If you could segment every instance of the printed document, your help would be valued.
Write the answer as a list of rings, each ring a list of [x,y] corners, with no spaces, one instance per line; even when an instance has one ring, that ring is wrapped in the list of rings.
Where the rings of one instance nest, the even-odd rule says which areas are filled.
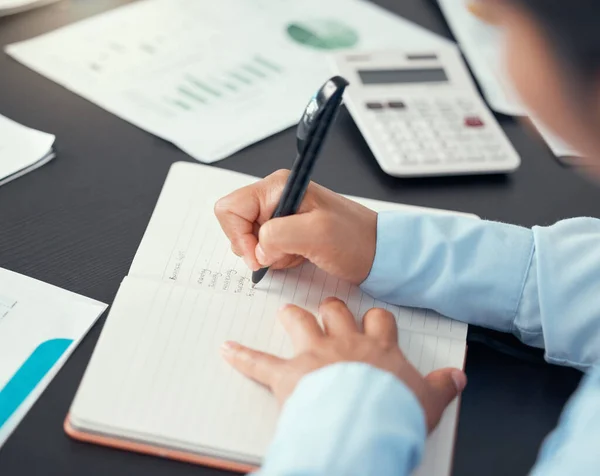
[[[340,50],[390,48],[442,48],[452,43],[369,2],[358,0],[222,0],[212,2],[193,0],[141,0],[30,40],[6,47],[8,54],[29,67],[137,126],[173,143],[196,159],[205,162],[213,162],[297,123],[311,97],[330,75],[329,53]]]

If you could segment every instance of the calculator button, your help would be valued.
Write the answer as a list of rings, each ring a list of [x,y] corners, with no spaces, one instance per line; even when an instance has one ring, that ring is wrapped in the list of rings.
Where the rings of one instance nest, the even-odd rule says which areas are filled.
[[[487,158],[488,158],[493,161],[502,161],[506,159],[507,159],[507,155],[501,152],[497,152],[499,153],[493,153],[488,155]]]
[[[435,150],[428,146],[423,150],[424,157],[424,161],[430,163],[435,162],[439,162],[440,160],[439,153],[440,152]]]
[[[456,151],[461,149],[462,147],[462,143],[461,145],[458,141],[451,139],[444,141],[445,148],[450,151]]]
[[[427,122],[423,120],[416,120],[411,122],[411,126],[413,130],[429,130],[429,127]]]
[[[393,138],[386,134],[387,135],[384,135],[382,139],[382,143],[389,149],[393,149],[392,150],[396,148],[396,146],[393,140]]]
[[[405,159],[405,157],[403,154],[399,153],[394,153],[396,154],[391,154],[391,158],[394,163],[399,164],[403,163]]]
[[[458,152],[453,151],[449,151],[447,152],[446,153],[446,161],[450,163],[458,163],[463,161],[463,156]]]
[[[496,140],[498,138],[493,133],[485,131],[484,129],[479,129],[479,136],[482,141],[484,141],[488,142]]]
[[[410,157],[413,161],[422,162],[426,157],[423,152],[419,151],[415,151],[410,154]]]
[[[390,101],[389,103],[388,101],[388,106],[393,109],[406,109],[406,104],[402,101]]]
[[[470,162],[483,162],[485,159],[484,154],[480,152],[472,151],[465,151],[463,155],[464,155],[465,159]]]
[[[434,132],[429,129],[423,129],[415,131],[415,134],[418,139],[422,141],[430,141],[434,139],[435,137]]]
[[[428,121],[429,125],[433,128],[437,130],[440,129],[445,128],[447,121],[443,120],[436,116]]]
[[[459,116],[457,112],[452,109],[447,109],[449,110],[441,110],[441,114],[444,118],[449,119],[457,119]]]
[[[395,120],[393,126],[393,130],[396,131],[408,134],[410,133],[410,130],[408,125],[406,121],[399,120]]]
[[[440,140],[436,139],[433,139],[428,141],[428,148],[434,151],[438,152],[442,152],[444,149],[444,145]]]
[[[444,128],[440,128],[436,129],[436,132],[439,137],[443,140],[450,140],[454,139],[455,135],[455,132],[449,128],[445,127]]]
[[[435,156],[441,161],[447,161],[448,159],[449,158],[447,153],[443,151],[437,150],[435,152]]]
[[[417,143],[410,141],[405,141],[401,143],[400,142],[399,146],[401,150],[405,153],[411,153],[420,149],[419,145]]]
[[[502,148],[500,147],[496,144],[484,144],[480,147],[486,152],[491,153],[497,153],[502,151]]]
[[[390,110],[390,115],[389,113],[390,120],[394,123],[400,124],[404,124],[410,119],[410,115],[404,110]]]
[[[408,133],[402,129],[398,128],[394,128],[390,130],[390,137],[396,142],[403,142],[412,138],[412,135]]]
[[[478,117],[476,116],[470,116],[465,118],[464,122],[465,126],[470,127],[483,127],[484,125],[483,121]]]
[[[464,126],[461,124],[457,122],[453,121],[448,121],[446,125],[446,128],[454,133],[461,132],[464,130]]]
[[[382,103],[378,102],[368,102],[364,105],[368,108],[366,109],[375,110],[379,110],[384,109],[384,105]]]
[[[465,99],[458,99],[457,103],[460,108],[464,111],[470,112],[474,110],[475,108],[474,104],[472,101]]]

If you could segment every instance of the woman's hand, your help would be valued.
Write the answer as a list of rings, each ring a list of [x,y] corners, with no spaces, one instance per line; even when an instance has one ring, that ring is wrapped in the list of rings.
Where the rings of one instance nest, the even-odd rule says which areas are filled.
[[[314,183],[310,184],[297,214],[269,220],[277,205],[289,173],[283,170],[275,173],[256,183],[238,190],[218,201],[215,206],[215,213],[224,231],[231,242],[233,252],[242,257],[252,270],[271,265],[274,269],[292,267],[307,259],[328,273],[355,284],[360,284],[369,274],[375,255],[377,224],[377,213]]]
[[[330,297],[321,304],[319,312],[323,321],[323,330],[312,314],[294,305],[288,305],[279,310],[279,317],[291,339],[296,354],[294,358],[288,360],[246,348],[236,343],[226,342],[222,348],[223,357],[241,373],[270,389],[281,405],[291,395],[301,378],[313,371],[334,363],[352,361],[365,363],[391,373],[401,380],[413,391],[424,410],[429,431],[437,425],[446,407],[466,386],[466,376],[461,370],[449,368],[435,371],[424,377],[408,362],[399,348],[396,323],[392,314],[383,309],[373,308],[364,315],[362,331],[351,312],[342,301]]]

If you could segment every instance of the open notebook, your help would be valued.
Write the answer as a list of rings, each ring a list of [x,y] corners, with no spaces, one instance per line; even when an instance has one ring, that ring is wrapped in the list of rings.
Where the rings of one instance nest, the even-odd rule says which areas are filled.
[[[213,206],[218,198],[257,179],[249,176],[197,164],[177,163],[171,169],[155,210],[129,272],[121,286],[65,423],[66,432],[77,439],[246,472],[259,464],[274,433],[278,414],[277,404],[265,389],[236,373],[220,358],[219,347],[224,340],[234,340],[258,349],[284,356],[292,356],[291,344],[275,317],[277,309],[284,303],[293,302],[314,312],[322,299],[333,294],[346,301],[357,317],[373,306],[387,307],[397,317],[401,348],[423,374],[445,366],[463,367],[467,326],[425,310],[402,308],[377,301],[357,288],[328,275],[308,263],[287,271],[270,272],[254,290],[250,286],[250,272],[239,258],[234,255],[213,214]],[[458,406],[455,401],[447,410],[438,428],[429,438],[425,459],[418,473],[429,476],[447,475],[450,471]],[[441,213],[364,199],[355,199],[376,210],[397,209],[420,212]]]

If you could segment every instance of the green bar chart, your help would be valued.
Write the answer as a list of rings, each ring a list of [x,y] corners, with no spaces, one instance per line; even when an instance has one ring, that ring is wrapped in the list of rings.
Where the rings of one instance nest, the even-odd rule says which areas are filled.
[[[227,100],[232,99],[241,94],[248,92],[253,88],[261,86],[285,72],[283,65],[279,65],[277,61],[271,60],[259,55],[255,55],[246,61],[242,61],[230,68],[224,68],[220,71],[203,71],[199,69],[185,72],[174,87],[172,92],[162,98],[167,102],[169,107],[180,112],[189,112]]]

